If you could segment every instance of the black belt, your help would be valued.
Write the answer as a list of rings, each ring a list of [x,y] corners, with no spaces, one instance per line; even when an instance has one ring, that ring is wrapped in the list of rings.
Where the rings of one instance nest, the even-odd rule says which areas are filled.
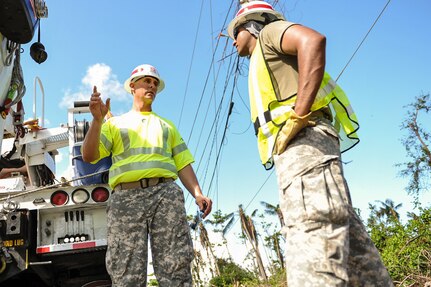
[[[154,178],[144,178],[138,181],[132,182],[119,183],[119,184],[114,187],[113,192],[115,191],[140,188],[145,188],[157,185],[157,184],[174,181],[174,179],[172,178],[156,177]]]
[[[258,133],[258,129],[262,126],[261,125],[259,118],[260,117],[256,117],[256,119],[254,123],[253,123],[255,131],[255,135],[259,134]],[[270,110],[266,110],[264,113],[265,122],[268,122],[272,120],[272,118]]]
[[[333,120],[332,114],[330,108],[326,106],[316,111],[312,111],[311,119],[314,119],[325,118],[331,121]],[[258,129],[262,126],[261,125],[259,118],[260,117],[256,117],[256,119],[253,124],[254,126],[255,131],[255,135],[259,134],[258,133]],[[264,112],[265,123],[271,121],[272,119],[271,113],[270,110],[268,110]]]

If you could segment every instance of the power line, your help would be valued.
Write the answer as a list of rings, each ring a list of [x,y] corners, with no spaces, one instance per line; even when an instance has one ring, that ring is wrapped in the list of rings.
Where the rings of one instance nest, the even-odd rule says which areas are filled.
[[[194,131],[197,120],[206,91],[209,84],[209,80],[211,73],[216,73],[213,71],[215,62],[215,56],[220,44],[221,36],[220,38],[221,33],[218,33],[218,35],[215,47],[213,50],[212,57],[201,94],[196,110],[196,111],[190,131],[190,133],[187,142],[190,142],[192,135]],[[203,159],[204,153],[209,149],[206,149],[208,142],[214,133],[213,143],[210,147],[211,152],[216,144],[215,141],[217,140],[216,136],[218,132],[217,128],[217,124],[220,119],[220,115],[222,110],[222,104],[226,94],[226,90],[231,74],[227,73],[225,87],[222,98],[219,101],[220,103],[217,110],[213,122],[211,130],[208,135],[207,141],[201,158],[199,161],[199,166]],[[209,106],[214,95],[215,93],[215,83],[214,83],[209,102]],[[198,142],[200,141],[204,128],[202,125],[201,131],[199,135]],[[230,12],[228,12],[225,19],[223,27],[224,27],[227,21]],[[204,123],[205,124],[209,109],[204,113],[205,118]],[[223,53],[226,54],[227,40],[225,46]],[[233,6],[233,1],[230,6],[229,11],[231,11]],[[218,82],[217,81],[218,76],[215,77],[214,82]],[[218,71],[217,75],[219,74],[220,70],[220,66]],[[187,200],[189,195],[188,193],[186,200]],[[211,20],[212,18],[212,10],[211,13]],[[211,153],[209,155],[211,158]],[[209,163],[207,167],[208,170]],[[201,180],[198,181],[202,182]],[[214,167],[217,168],[217,166]]]
[[[196,124],[197,117],[199,113],[200,107],[201,106],[204,94],[204,92],[206,89],[209,79],[211,72],[211,70],[214,64],[215,58],[215,50],[212,55],[212,57],[210,65],[205,81],[203,89],[200,100],[199,101],[197,110],[194,118],[189,136],[187,142],[189,142],[192,136],[195,124]],[[217,37],[216,51],[218,47],[219,46],[220,40],[221,37]],[[226,23],[228,15],[227,14],[224,23]],[[229,10],[229,12],[232,8],[232,3]]]
[[[180,116],[178,125],[178,129],[180,128],[182,117],[184,107],[186,100],[189,82],[190,80],[191,71],[193,63],[196,46],[198,37],[198,33],[200,28],[201,19],[202,15],[203,7],[205,1],[202,1],[198,21],[193,48],[190,64],[189,68],[188,73],[184,95],[180,113]]]
[[[271,173],[268,176],[257,191],[247,205],[244,209],[244,213],[251,204],[263,188],[265,186],[269,179],[272,175],[274,173],[275,169],[272,169]],[[231,227],[226,233],[227,234],[238,221],[239,220],[238,217],[234,223],[233,223]]]
[[[221,150],[223,146],[224,138],[225,140],[228,125],[230,116],[231,116],[234,103],[232,100],[234,91],[235,88],[238,75],[239,56],[238,58],[237,56],[237,61],[236,70],[234,78],[234,82],[231,94],[228,113],[226,120],[222,137],[220,144],[219,150],[217,153],[213,174],[210,183],[208,190],[208,193],[211,188],[215,173],[217,168],[219,157],[221,153]]]
[[[352,55],[349,60],[340,73],[335,80],[336,83],[338,80],[344,72],[347,67],[350,63],[366,39],[371,31],[382,15],[391,1],[392,0],[388,0],[388,1],[376,19],[364,37]]]

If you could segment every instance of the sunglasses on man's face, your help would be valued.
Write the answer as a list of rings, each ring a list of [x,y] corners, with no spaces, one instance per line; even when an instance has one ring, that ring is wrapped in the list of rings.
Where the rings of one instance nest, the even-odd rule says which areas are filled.
[[[235,40],[236,40],[241,28],[243,28],[243,25],[239,25],[238,27],[234,29],[233,34]]]
[[[238,28],[236,28],[233,33],[234,39],[235,41],[237,39],[238,33],[239,33]]]

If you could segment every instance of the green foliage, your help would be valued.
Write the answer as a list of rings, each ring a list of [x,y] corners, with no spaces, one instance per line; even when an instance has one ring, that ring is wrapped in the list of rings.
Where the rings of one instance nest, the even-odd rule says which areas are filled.
[[[269,286],[280,287],[286,287],[287,285],[286,273],[284,268],[277,268],[275,273],[270,276],[268,280],[268,284]]]
[[[373,207],[367,226],[370,232],[371,237],[380,252],[382,259],[390,274],[395,283],[403,282],[403,286],[417,286],[415,284],[422,286],[426,282],[431,280],[431,208],[424,209],[419,207],[419,215],[411,213],[408,222],[404,225],[400,223],[397,219],[390,220],[390,217],[383,221],[379,216],[379,211],[374,206],[370,206]]]
[[[286,274],[284,269],[280,268],[276,268],[275,272],[268,278],[268,282],[264,283],[260,282],[257,277],[258,273],[253,273],[246,270],[234,263],[223,259],[218,259],[218,263],[220,267],[221,275],[213,278],[210,281],[210,286],[215,287],[247,286],[248,287],[260,287],[264,286],[271,287],[287,287],[286,278]]]
[[[252,273],[244,269],[238,265],[233,262],[227,261],[223,259],[217,259],[217,262],[220,269],[220,276],[213,277],[210,281],[210,285],[219,287],[228,286],[232,286],[235,284],[242,284],[246,286],[253,286],[254,283],[258,283],[256,276]]]
[[[159,286],[158,281],[155,279],[150,279],[148,283],[148,286]]]
[[[415,101],[407,106],[407,116],[401,126],[405,130],[409,133],[401,140],[406,150],[408,161],[404,163],[398,164],[398,166],[403,168],[400,173],[403,177],[409,178],[409,182],[407,188],[407,192],[415,197],[417,203],[419,192],[428,190],[431,186],[430,176],[431,170],[431,152],[430,148],[431,142],[431,132],[425,129],[425,128],[429,122],[429,118],[431,109],[431,101],[430,94],[423,94],[415,98]]]

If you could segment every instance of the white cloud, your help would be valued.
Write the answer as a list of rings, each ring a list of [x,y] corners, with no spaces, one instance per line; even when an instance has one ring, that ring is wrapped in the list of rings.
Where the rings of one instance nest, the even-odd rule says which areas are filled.
[[[104,102],[107,98],[111,98],[111,108],[114,115],[120,115],[122,110],[126,111],[130,108],[133,97],[123,89],[123,84],[119,82],[116,75],[112,71],[111,67],[103,63],[97,63],[88,67],[85,75],[81,81],[82,85],[75,90],[73,89],[69,89],[65,90],[64,95],[59,105],[60,108],[68,108],[72,107],[75,101],[88,101],[95,85]],[[57,178],[64,177],[69,180],[75,175],[69,157],[69,150],[65,149],[56,157],[57,173]],[[113,104],[113,102],[117,102],[117,104]]]
[[[59,149],[59,153],[55,156],[55,161],[57,164],[61,162],[62,162],[66,155],[60,150]]]
[[[94,86],[96,86],[98,91],[104,101],[108,98],[117,101],[130,101],[131,99],[130,95],[124,90],[122,84],[118,80],[116,75],[112,73],[111,67],[103,63],[97,63],[87,68],[86,74],[81,81],[82,84],[77,91],[66,90],[61,102],[60,103],[60,108],[68,108],[73,106],[73,102],[76,101],[89,100],[91,94]]]

